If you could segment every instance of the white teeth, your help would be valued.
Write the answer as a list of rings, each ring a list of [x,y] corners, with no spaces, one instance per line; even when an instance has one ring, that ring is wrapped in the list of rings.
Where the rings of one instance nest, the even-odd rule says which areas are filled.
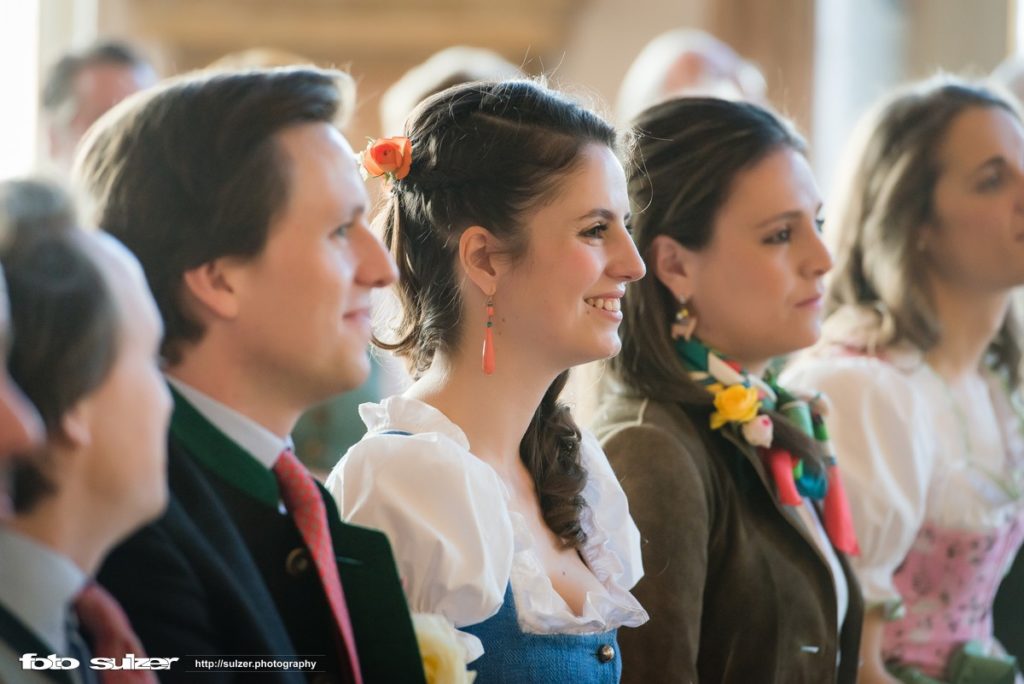
[[[589,298],[584,301],[592,307],[612,312],[616,312],[621,310],[621,300],[617,298]]]

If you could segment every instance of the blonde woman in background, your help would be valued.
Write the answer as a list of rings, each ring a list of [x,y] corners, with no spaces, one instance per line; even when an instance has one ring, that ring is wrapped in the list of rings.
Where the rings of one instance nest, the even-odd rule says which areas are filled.
[[[1024,128],[1015,106],[990,90],[952,79],[921,83],[889,99],[862,124],[828,226],[836,262],[826,298],[827,319],[820,345],[795,363],[782,378],[791,385],[824,392],[832,402],[832,436],[848,489],[863,554],[854,561],[867,607],[862,643],[862,682],[922,681],[919,675],[956,683],[971,668],[992,678],[977,681],[1010,681],[1013,667],[999,659],[992,626],[993,597],[1024,536],[1024,450],[1020,416],[1010,401],[1019,394],[1021,349],[1009,312],[1010,290],[1024,282]]]

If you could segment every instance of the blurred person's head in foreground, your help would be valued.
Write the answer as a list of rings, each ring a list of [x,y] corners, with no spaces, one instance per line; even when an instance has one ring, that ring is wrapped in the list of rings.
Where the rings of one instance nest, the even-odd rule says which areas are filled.
[[[107,550],[135,529],[159,514],[166,502],[166,433],[170,408],[169,394],[158,367],[158,347],[162,326],[137,261],[112,237],[66,226],[64,230],[24,224],[15,231],[0,257],[7,279],[12,324],[16,331],[8,365],[11,376],[40,413],[46,434],[45,443],[18,456],[11,466],[14,516],[8,522],[12,528],[70,558],[87,575],[95,571]]]
[[[6,281],[2,268],[0,268],[0,346],[3,350],[4,362],[0,368],[0,519],[6,518],[11,513],[10,488],[10,457],[33,449],[43,439],[43,429],[38,413],[9,375],[7,362],[13,342],[13,332]],[[60,219],[69,205],[65,196],[43,183],[25,180],[0,182],[0,250],[6,249],[15,234],[27,226],[35,224],[52,225],[70,224],[72,218]]]

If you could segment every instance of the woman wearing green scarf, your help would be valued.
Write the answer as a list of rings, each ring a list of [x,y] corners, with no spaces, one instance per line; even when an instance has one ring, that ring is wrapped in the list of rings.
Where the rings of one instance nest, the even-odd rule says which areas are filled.
[[[858,549],[827,437],[821,402],[788,394],[766,373],[771,359],[813,344],[819,335],[824,275],[832,263],[819,235],[821,201],[798,134],[773,114],[754,105],[690,97],[660,104],[639,115],[629,181],[635,239],[650,274],[624,298],[623,351],[612,363],[612,394],[597,418],[597,432],[629,498],[632,513],[644,539],[645,577],[633,591],[652,616],[649,624],[620,636],[625,682],[854,682],[856,675],[861,616],[860,593],[843,556]]]

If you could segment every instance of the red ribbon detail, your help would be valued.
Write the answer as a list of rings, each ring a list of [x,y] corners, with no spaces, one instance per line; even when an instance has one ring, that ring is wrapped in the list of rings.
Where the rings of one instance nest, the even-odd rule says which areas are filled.
[[[824,520],[826,530],[834,546],[839,550],[849,555],[859,555],[860,551],[844,487],[837,466],[830,466],[828,470],[828,488],[824,501]]]
[[[779,498],[783,505],[794,506],[802,504],[802,499],[797,490],[793,474],[793,469],[795,465],[795,460],[791,453],[787,450],[776,448],[768,448],[766,452],[766,459],[774,480]]]

